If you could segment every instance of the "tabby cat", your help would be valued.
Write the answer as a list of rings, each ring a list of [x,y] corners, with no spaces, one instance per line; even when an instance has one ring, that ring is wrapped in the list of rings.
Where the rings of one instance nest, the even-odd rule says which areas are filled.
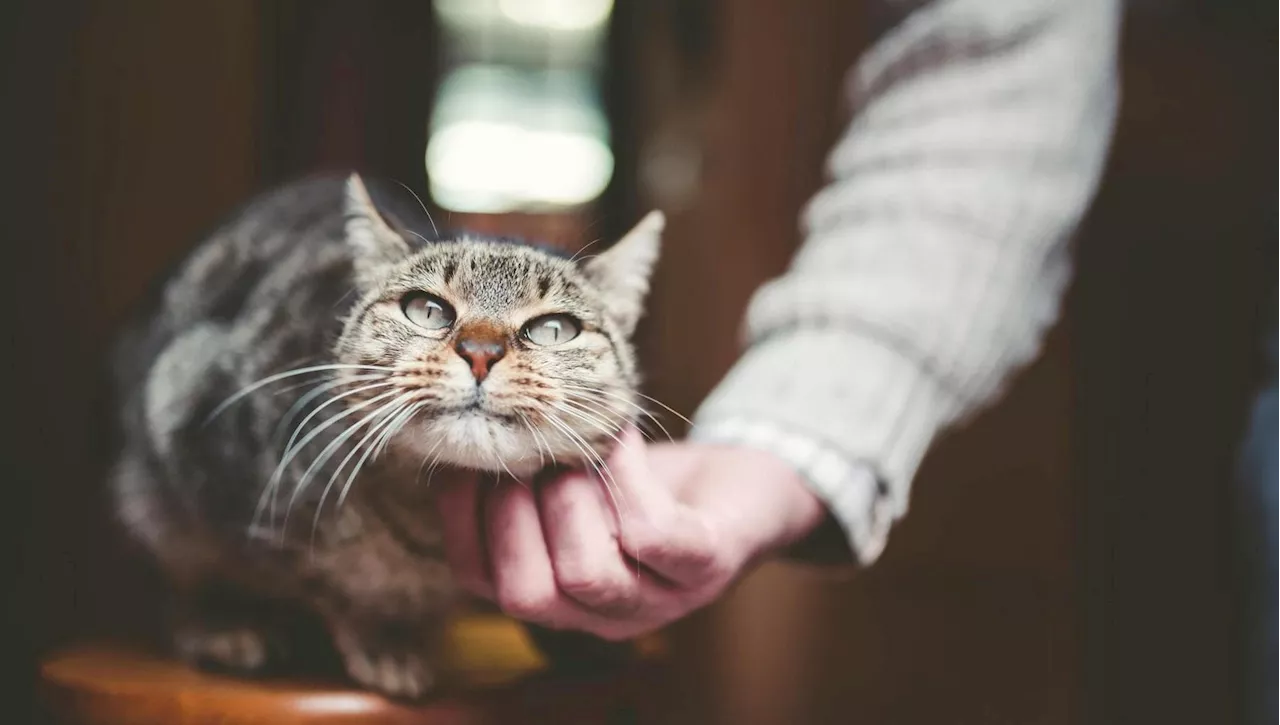
[[[664,222],[654,211],[607,251],[577,259],[511,240],[435,234],[415,210],[395,208],[394,195],[373,194],[358,175],[298,181],[255,199],[192,252],[160,287],[156,301],[120,340],[114,367],[125,441],[111,477],[115,503],[128,532],[154,555],[176,593],[174,640],[178,652],[195,662],[241,671],[261,671],[291,647],[265,604],[305,613],[321,622],[351,679],[391,696],[419,697],[439,686],[442,631],[457,599],[445,561],[429,477],[436,466],[464,467],[523,479],[552,464],[599,467],[617,432],[638,416],[636,358],[629,339],[640,317]]]

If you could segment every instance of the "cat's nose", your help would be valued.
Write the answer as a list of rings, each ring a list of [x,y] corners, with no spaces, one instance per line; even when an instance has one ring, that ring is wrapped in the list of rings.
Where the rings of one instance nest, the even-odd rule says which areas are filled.
[[[493,365],[501,359],[506,353],[506,347],[501,338],[490,336],[462,336],[457,343],[456,352],[468,363],[477,382],[483,382],[491,370]]]

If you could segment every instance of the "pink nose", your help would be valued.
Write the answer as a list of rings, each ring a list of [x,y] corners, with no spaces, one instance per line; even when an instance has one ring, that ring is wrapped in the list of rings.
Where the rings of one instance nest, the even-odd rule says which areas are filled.
[[[487,336],[481,337],[467,336],[460,339],[455,348],[458,354],[468,363],[477,382],[483,382],[493,367],[506,353],[506,347],[500,338]]]

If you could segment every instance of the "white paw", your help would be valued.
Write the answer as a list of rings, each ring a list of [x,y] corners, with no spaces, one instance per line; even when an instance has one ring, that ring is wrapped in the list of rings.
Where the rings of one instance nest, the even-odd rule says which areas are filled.
[[[267,663],[267,644],[259,632],[246,628],[234,628],[223,630],[190,629],[179,633],[176,638],[178,652],[187,660],[199,663],[210,663],[236,671],[251,672],[259,670]]]
[[[410,699],[422,698],[437,684],[432,669],[423,657],[406,652],[388,653],[374,653],[356,652],[345,655],[346,668],[350,676],[362,685],[392,697]]]

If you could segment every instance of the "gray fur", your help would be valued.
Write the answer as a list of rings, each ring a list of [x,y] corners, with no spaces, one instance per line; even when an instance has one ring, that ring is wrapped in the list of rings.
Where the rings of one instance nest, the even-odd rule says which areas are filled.
[[[608,450],[613,433],[636,418],[636,365],[630,341],[657,253],[662,218],[653,214],[611,250],[581,263],[516,243],[472,237],[426,241],[372,199],[359,177],[304,180],[262,196],[201,244],[164,284],[152,309],[120,341],[114,370],[121,397],[125,444],[111,476],[119,517],[169,574],[186,610],[175,642],[189,658],[250,670],[267,663],[272,634],[244,610],[232,618],[206,594],[231,588],[244,598],[284,601],[321,616],[354,679],[392,695],[418,696],[435,686],[435,643],[454,598],[427,485],[421,482],[437,464],[528,475],[549,464],[591,465]],[[483,329],[503,338],[507,351],[480,385],[455,347],[459,331]],[[428,331],[411,323],[400,307],[405,294],[428,291],[454,305],[458,319],[446,330]],[[527,320],[548,313],[567,313],[581,321],[581,335],[561,345],[540,348],[520,336]],[[241,393],[260,381],[288,370],[331,364],[379,366],[329,370],[288,377]],[[290,461],[276,474],[289,436],[302,420]],[[350,427],[377,410],[362,428]]]

